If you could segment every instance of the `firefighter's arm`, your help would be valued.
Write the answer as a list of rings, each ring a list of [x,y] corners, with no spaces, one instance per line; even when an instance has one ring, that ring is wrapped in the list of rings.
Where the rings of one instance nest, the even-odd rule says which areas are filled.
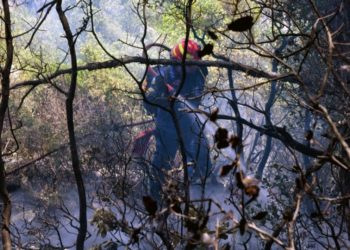
[[[164,79],[162,76],[158,76],[156,77],[155,77],[149,87],[145,93],[146,94],[146,98],[151,102],[164,107],[167,107],[169,103],[169,98],[168,91],[166,86],[168,86],[164,83]]]

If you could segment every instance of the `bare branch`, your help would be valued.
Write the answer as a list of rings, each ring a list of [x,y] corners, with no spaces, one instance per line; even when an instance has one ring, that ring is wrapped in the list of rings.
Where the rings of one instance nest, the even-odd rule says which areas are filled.
[[[290,74],[280,74],[268,73],[250,66],[235,62],[231,61],[228,62],[224,61],[198,61],[186,60],[186,65],[193,65],[210,67],[225,68],[245,73],[249,76],[262,78],[266,78],[272,80],[288,81],[293,82],[297,82],[297,79]],[[83,70],[93,71],[103,69],[107,69],[125,66],[125,65],[134,63],[138,63],[152,65],[181,65],[181,62],[173,60],[167,59],[149,59],[142,57],[127,57],[120,58],[116,60],[110,60],[102,62],[89,63],[81,66],[77,66],[77,71],[85,71]],[[31,80],[15,83],[11,87],[11,89],[14,89],[26,86],[37,85],[47,83],[47,80],[43,79],[38,79],[36,80]],[[50,75],[46,76],[46,79],[53,79],[61,75],[68,74],[72,73],[72,69],[61,69]]]

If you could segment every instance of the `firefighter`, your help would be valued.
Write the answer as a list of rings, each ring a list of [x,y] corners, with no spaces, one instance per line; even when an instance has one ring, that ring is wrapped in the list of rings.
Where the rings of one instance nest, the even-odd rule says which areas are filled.
[[[199,120],[195,113],[187,112],[183,110],[195,109],[199,106],[205,83],[208,72],[206,67],[192,66],[186,66],[184,81],[182,82],[183,71],[181,65],[156,67],[156,76],[152,79],[146,94],[147,99],[151,102],[160,105],[155,110],[155,129],[154,133],[156,142],[156,147],[152,162],[152,172],[155,173],[151,181],[150,190],[151,194],[155,197],[159,197],[159,193],[164,179],[163,171],[169,170],[173,164],[175,156],[179,147],[179,139],[183,140],[187,160],[187,164],[191,177],[198,180],[202,180],[210,175],[211,167],[208,144],[203,131],[203,125]],[[186,60],[200,60],[199,54],[200,47],[194,40],[188,40],[187,49]],[[184,39],[172,48],[169,57],[173,60],[181,61],[184,54],[185,41]],[[171,98],[176,98],[174,105],[174,111],[181,134],[178,136],[174,120],[169,111]],[[178,96],[174,97],[180,87],[181,85],[181,89]]]

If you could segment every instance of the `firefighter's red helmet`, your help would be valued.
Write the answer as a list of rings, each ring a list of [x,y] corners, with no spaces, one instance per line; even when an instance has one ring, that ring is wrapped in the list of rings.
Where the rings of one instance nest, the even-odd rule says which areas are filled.
[[[200,60],[200,58],[198,54],[201,48],[200,47],[196,41],[189,39],[188,42],[187,46],[187,50],[186,59],[193,60]],[[182,39],[181,42],[174,46],[171,51],[171,58],[177,60],[181,60],[183,56],[184,52],[185,44],[185,39]]]

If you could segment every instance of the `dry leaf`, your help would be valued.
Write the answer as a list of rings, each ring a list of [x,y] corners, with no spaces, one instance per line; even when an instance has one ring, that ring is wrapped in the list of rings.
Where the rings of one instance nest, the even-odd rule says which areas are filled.
[[[207,31],[209,37],[214,40],[217,40],[218,38],[219,37],[215,34],[216,33],[210,30]]]
[[[251,29],[254,23],[253,21],[253,17],[251,16],[246,16],[241,18],[240,18],[233,21],[227,25],[227,28],[230,30],[238,32],[242,32]]]
[[[262,211],[258,213],[252,217],[252,219],[257,220],[261,220],[265,218],[268,214],[268,212],[264,211]]]
[[[215,107],[211,113],[209,117],[210,121],[215,122],[217,120],[219,109],[218,107]]]
[[[143,199],[143,203],[147,212],[152,216],[154,216],[157,211],[157,202],[154,200],[149,196],[144,196]]]
[[[209,55],[213,53],[213,51],[214,45],[212,44],[206,44],[202,50],[200,52],[199,50],[198,56],[202,58],[203,57],[207,55]]]

